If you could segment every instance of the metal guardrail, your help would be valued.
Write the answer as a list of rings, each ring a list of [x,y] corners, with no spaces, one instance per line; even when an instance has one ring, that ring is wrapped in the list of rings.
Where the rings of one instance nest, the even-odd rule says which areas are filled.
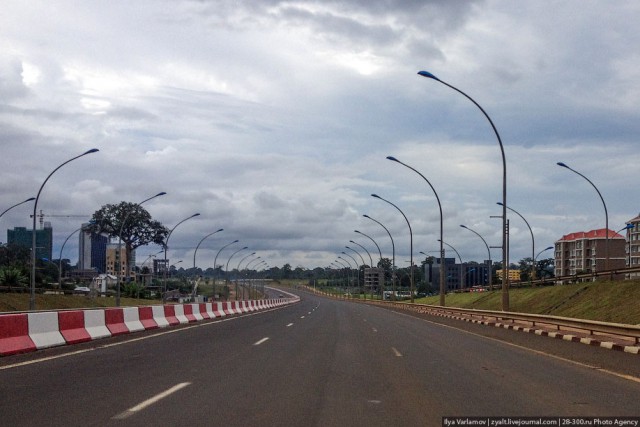
[[[588,331],[590,335],[602,334],[611,335],[634,340],[636,345],[640,345],[640,325],[635,325],[569,318],[558,316],[508,312],[435,306],[431,305],[399,302],[377,301],[368,300],[367,304],[386,305],[401,309],[424,313],[427,312],[431,313],[463,315],[467,317],[485,320],[495,319],[496,322],[509,321],[527,322],[533,326],[542,325],[550,326],[559,331],[566,329],[571,329],[583,331]]]

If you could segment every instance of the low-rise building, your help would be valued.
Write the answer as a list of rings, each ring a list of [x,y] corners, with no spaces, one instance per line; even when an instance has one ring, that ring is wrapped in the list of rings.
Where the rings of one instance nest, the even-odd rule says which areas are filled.
[[[626,263],[627,267],[640,267],[640,214],[626,223],[633,226],[626,230],[626,239],[627,243],[626,252]],[[631,273],[628,278],[636,278],[640,277],[640,273]]]
[[[593,273],[616,269],[625,268],[625,237],[611,230],[608,231],[609,251],[609,266],[606,265],[606,254],[607,230],[603,228],[584,232],[576,232],[565,235],[555,243],[555,274],[557,278],[586,273]],[[567,282],[561,280],[560,283]]]

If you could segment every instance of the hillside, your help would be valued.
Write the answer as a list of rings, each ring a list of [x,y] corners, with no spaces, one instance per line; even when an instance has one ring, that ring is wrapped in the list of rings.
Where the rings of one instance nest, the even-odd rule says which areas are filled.
[[[640,324],[640,280],[610,281],[518,289],[511,289],[509,293],[510,297],[510,311],[517,312],[552,315],[575,318],[597,320],[609,322],[631,324]],[[501,290],[489,292],[448,294],[446,298],[446,306],[491,310],[501,310]],[[439,305],[439,296],[434,296],[415,300],[419,303],[435,305]]]

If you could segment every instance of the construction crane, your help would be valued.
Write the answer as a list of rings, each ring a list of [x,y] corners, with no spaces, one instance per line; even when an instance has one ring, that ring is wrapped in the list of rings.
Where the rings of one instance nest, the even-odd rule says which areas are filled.
[[[69,215],[62,214],[58,215],[54,214],[49,214],[45,215],[41,209],[39,213],[40,214],[35,215],[39,218],[39,223],[41,230],[43,227],[44,221],[44,217],[56,217],[77,218],[88,218],[91,216],[89,215],[73,215],[67,214]],[[34,215],[30,215],[31,219]]]

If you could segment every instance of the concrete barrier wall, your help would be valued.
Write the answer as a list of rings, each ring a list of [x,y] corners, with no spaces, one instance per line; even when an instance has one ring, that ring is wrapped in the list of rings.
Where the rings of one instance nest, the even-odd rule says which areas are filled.
[[[290,299],[222,302],[115,308],[8,314],[0,314],[0,356],[29,352],[50,347],[78,343],[145,330],[168,327],[173,325],[182,324],[269,309],[285,304],[298,303],[299,297]]]

